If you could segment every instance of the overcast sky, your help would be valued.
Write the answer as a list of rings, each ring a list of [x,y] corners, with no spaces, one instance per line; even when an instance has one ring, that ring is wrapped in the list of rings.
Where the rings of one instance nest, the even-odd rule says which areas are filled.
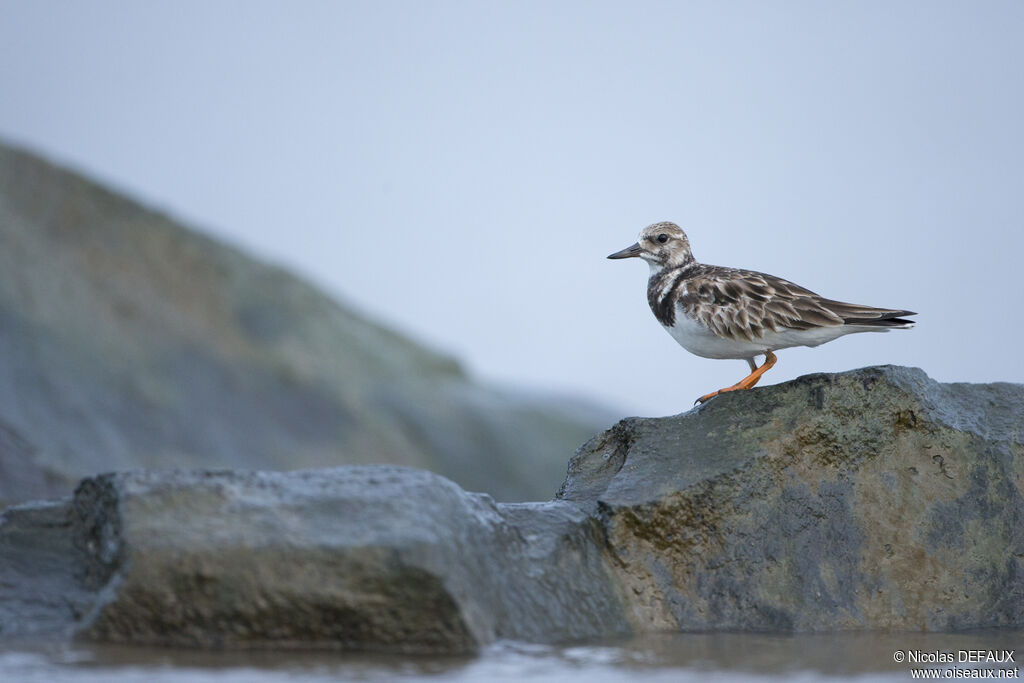
[[[572,391],[634,414],[661,415],[685,411],[696,396],[739,380],[748,371],[743,361],[706,360],[687,354],[661,329],[646,306],[646,264],[603,257],[632,243],[643,225],[665,219],[682,224],[700,261],[771,272],[838,300],[919,311],[919,326],[908,332],[850,336],[815,349],[784,350],[764,383],[882,363],[920,366],[940,381],[1024,381],[1021,268],[1024,251],[1024,4],[1020,2],[337,2],[0,2],[0,136],[81,170],[204,230],[308,277],[348,304],[458,357],[483,378],[530,387]]]

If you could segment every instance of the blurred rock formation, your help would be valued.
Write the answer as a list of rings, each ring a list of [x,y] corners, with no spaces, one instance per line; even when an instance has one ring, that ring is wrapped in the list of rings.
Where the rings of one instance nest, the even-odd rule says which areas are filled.
[[[564,474],[565,453],[612,421],[605,410],[563,397],[517,393],[482,385],[466,375],[452,358],[422,346],[342,306],[301,279],[185,227],[83,177],[11,147],[0,145],[0,505],[70,493],[77,479],[97,472],[138,468],[236,468],[280,470],[350,464],[388,463],[426,468],[445,475],[467,489],[487,492],[501,500],[549,499]]]

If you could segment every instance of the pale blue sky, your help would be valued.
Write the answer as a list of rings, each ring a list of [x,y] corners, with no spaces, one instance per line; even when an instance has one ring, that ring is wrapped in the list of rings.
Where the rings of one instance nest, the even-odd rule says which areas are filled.
[[[482,378],[584,394],[631,413],[668,414],[687,409],[695,397],[746,375],[745,362],[700,359],[686,353],[660,328],[646,306],[644,264],[606,261],[604,256],[631,243],[641,226],[672,219],[687,229],[698,260],[771,272],[836,299],[920,311],[918,327],[910,332],[847,337],[817,349],[784,350],[765,383],[879,363],[918,365],[939,380],[1024,382],[1021,315],[1024,200],[1024,2],[324,2],[0,2],[0,136],[97,176],[144,201],[300,273],[374,316],[460,357]]]

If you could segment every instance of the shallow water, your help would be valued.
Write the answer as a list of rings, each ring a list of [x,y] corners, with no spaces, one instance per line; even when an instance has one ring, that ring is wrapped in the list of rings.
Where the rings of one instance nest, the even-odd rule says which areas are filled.
[[[622,640],[555,647],[506,642],[494,645],[475,657],[423,657],[312,652],[214,652],[80,645],[52,647],[25,645],[0,650],[0,680],[21,682],[130,683],[138,682],[199,683],[203,681],[269,683],[292,681],[536,681],[601,683],[615,681],[647,682],[674,681],[815,681],[853,678],[862,681],[911,681],[911,668],[1015,668],[1017,663],[989,663],[917,664],[894,661],[894,653],[912,651],[957,653],[961,650],[1019,650],[1014,659],[1024,659],[1024,631],[974,631],[954,634],[890,633],[857,633],[818,635],[716,634],[651,634]]]

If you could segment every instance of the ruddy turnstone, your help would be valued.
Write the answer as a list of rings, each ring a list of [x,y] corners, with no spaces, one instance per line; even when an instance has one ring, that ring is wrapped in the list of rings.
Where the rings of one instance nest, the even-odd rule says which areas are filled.
[[[723,359],[745,359],[752,372],[736,384],[702,396],[696,402],[702,403],[723,392],[750,389],[777,360],[774,351],[795,346],[814,347],[848,334],[862,332],[880,332],[911,327],[914,322],[901,316],[917,315],[911,311],[870,307],[826,299],[809,290],[783,279],[759,272],[700,264],[694,259],[686,234],[673,222],[659,222],[644,228],[635,244],[608,256],[610,260],[637,257],[649,263],[648,302],[657,320],[683,348],[700,357]],[[759,355],[765,355],[765,362],[759,367],[754,360]]]

